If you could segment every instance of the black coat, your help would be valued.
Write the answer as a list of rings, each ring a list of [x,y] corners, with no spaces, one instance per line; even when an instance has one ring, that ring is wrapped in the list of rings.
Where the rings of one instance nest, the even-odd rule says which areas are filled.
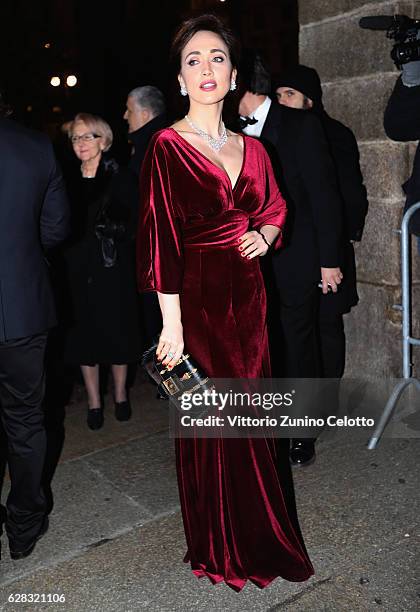
[[[344,206],[343,265],[344,278],[336,295],[322,295],[320,305],[321,315],[331,313],[342,314],[349,311],[351,307],[356,305],[358,301],[355,258],[353,244],[349,241],[360,241],[362,237],[368,206],[367,192],[363,182],[363,178],[360,167],[360,157],[356,138],[351,130],[338,121],[330,117],[323,109],[319,114],[330,149],[331,156],[336,170],[338,185]]]
[[[140,175],[141,167],[150,141],[153,135],[158,131],[168,126],[168,120],[166,114],[160,114],[147,123],[141,128],[129,134],[129,140],[133,146],[133,152],[129,164],[129,168],[138,176]]]
[[[346,241],[361,241],[369,204],[360,166],[360,156],[356,139],[352,131],[340,122],[332,118],[324,111],[319,115],[329,144],[331,156],[336,170],[340,192],[344,205],[344,230]]]
[[[343,243],[344,224],[343,219],[343,204],[338,186],[335,167],[332,161],[327,140],[320,120],[314,113],[292,109],[272,103],[261,134],[261,140],[265,145],[271,157],[278,176],[280,188],[285,196],[288,204],[288,217],[285,230],[285,247],[273,255],[273,269],[281,301],[289,305],[297,305],[303,303],[321,280],[321,267],[342,267],[344,262]]]
[[[166,114],[160,114],[154,118],[138,130],[129,134],[129,139],[133,145],[133,153],[129,163],[129,167],[139,178],[144,158],[152,136],[158,131],[168,126],[169,122]],[[142,325],[142,334],[144,341],[144,347],[147,348],[154,342],[159,335],[162,329],[162,319],[157,294],[154,292],[145,292],[139,295],[140,305],[140,313]]]
[[[46,250],[55,246],[65,238],[69,229],[69,210],[61,173],[57,165],[51,144],[44,135],[27,129],[8,119],[0,118],[0,342],[28,336],[45,331],[56,323],[55,308],[51,289],[47,262],[44,255]]]
[[[105,364],[123,364],[136,361],[139,357],[140,345],[135,272],[134,246],[138,207],[138,193],[137,182],[132,172],[126,169],[120,169],[115,162],[102,160],[94,179],[83,178],[79,168],[67,179],[72,208],[72,237],[65,246],[64,255],[70,294],[70,317],[65,345],[65,360],[70,363],[86,365]],[[104,265],[101,240],[97,236],[97,224],[102,218],[101,211],[105,205],[108,220],[119,229],[115,238],[117,257],[115,264],[109,268]]]
[[[420,140],[420,86],[408,87],[404,86],[400,77],[397,81],[387,106],[384,118],[384,126],[388,137],[394,140],[403,142]],[[410,178],[403,186],[405,192],[407,197],[405,210],[420,200],[420,146],[418,146],[415,155],[412,174]],[[411,217],[410,230],[420,237],[420,211],[418,211]]]

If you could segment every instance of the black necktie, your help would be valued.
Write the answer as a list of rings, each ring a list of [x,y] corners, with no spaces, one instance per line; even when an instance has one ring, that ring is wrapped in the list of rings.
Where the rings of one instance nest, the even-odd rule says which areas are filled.
[[[249,125],[253,125],[258,122],[258,120],[252,117],[239,117],[239,126],[241,130],[243,129]]]

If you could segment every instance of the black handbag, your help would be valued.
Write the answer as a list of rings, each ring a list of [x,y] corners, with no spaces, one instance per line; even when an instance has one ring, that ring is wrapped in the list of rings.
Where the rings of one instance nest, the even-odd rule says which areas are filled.
[[[104,267],[112,267],[115,265],[117,258],[117,241],[123,236],[125,229],[123,225],[115,223],[105,216],[104,216],[95,224],[95,232],[96,236],[101,243],[101,250],[103,263]]]
[[[182,407],[181,399],[184,393],[193,394],[202,394],[212,391],[215,387],[213,382],[204,372],[196,361],[189,354],[184,353],[173,368],[169,369],[158,360],[156,354],[157,342],[142,355],[141,363],[149,375],[157,383],[159,392],[167,396],[178,408]]]
[[[126,236],[126,225],[122,219],[118,219],[112,199],[112,193],[109,183],[103,197],[103,201],[96,217],[94,230],[97,238],[101,244],[101,248],[102,260],[104,267],[109,268],[114,266],[118,257],[118,251],[117,244]]]

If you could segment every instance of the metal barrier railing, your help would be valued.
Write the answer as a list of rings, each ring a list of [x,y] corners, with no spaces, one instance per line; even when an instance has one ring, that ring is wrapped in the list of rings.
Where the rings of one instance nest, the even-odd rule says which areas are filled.
[[[402,351],[403,379],[394,388],[385,407],[381,417],[368,444],[368,449],[375,449],[403,393],[408,386],[413,385],[420,391],[420,380],[412,376],[412,367],[411,358],[413,345],[420,346],[420,339],[411,336],[412,322],[411,293],[410,246],[411,246],[410,233],[408,227],[409,222],[413,214],[420,209],[420,202],[410,207],[404,215],[401,226],[401,261],[402,283],[402,304],[397,307],[402,311],[402,338],[403,344]]]

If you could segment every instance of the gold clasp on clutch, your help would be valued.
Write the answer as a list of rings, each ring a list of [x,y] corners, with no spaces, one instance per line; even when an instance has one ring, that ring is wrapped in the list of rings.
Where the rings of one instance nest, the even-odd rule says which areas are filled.
[[[186,372],[181,378],[181,380],[189,380],[197,371],[197,367],[190,372]]]
[[[177,365],[179,365],[184,361],[190,358],[190,356],[189,354],[185,354],[184,356],[183,354],[176,364]],[[164,369],[160,371],[160,374],[161,376],[167,372],[171,370],[166,367]],[[198,370],[194,370],[195,373]],[[173,369],[172,367],[171,369]]]
[[[173,378],[169,378],[166,380],[162,381],[165,388],[168,392],[170,395],[174,395],[176,393],[180,390],[178,386],[175,382]]]

